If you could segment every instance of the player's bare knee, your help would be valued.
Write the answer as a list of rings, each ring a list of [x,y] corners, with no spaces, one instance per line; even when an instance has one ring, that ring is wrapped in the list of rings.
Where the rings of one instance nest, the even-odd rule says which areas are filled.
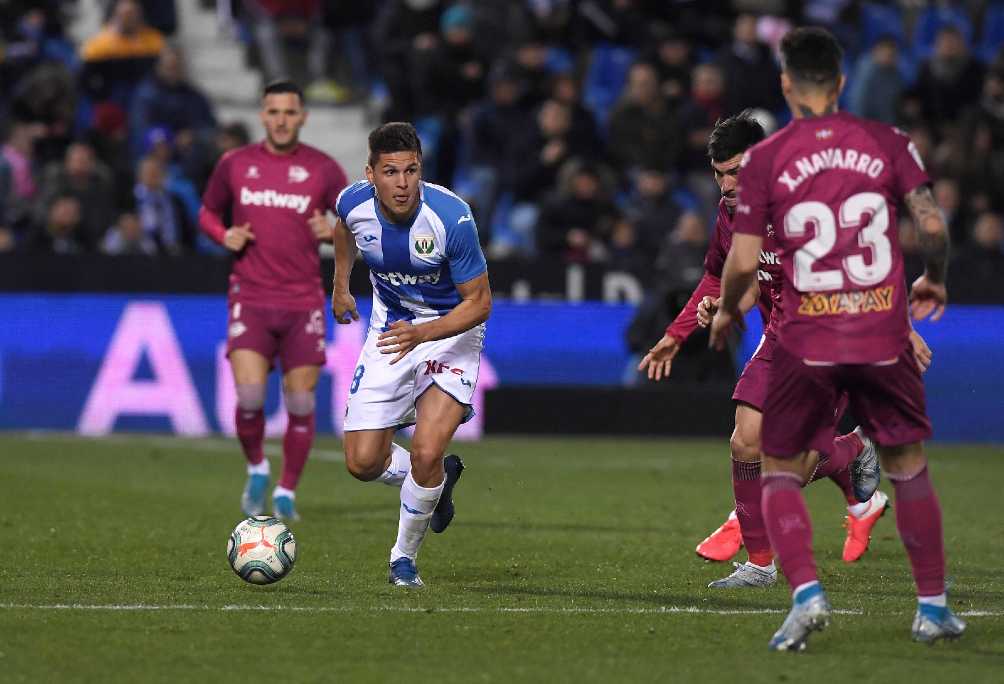
[[[346,442],[345,447],[345,462],[348,472],[357,479],[363,481],[372,481],[379,477],[384,469],[384,459],[366,449]]]
[[[891,479],[908,479],[916,475],[926,467],[927,461],[922,442],[892,447],[879,447],[878,449],[883,470]]]
[[[756,462],[761,460],[760,446],[758,442],[754,442],[745,438],[737,427],[732,436],[730,442],[731,453],[734,460],[742,462]]]
[[[432,487],[440,481],[443,470],[442,462],[445,452],[443,448],[436,445],[413,442],[411,452],[411,459],[413,476],[417,483],[430,482]]]

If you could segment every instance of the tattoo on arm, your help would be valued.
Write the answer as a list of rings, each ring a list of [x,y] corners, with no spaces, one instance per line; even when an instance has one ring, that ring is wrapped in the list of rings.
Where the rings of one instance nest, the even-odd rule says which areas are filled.
[[[932,194],[930,187],[923,185],[906,194],[905,201],[918,231],[919,244],[925,263],[927,275],[933,281],[943,283],[945,279],[949,250],[949,239],[945,219]]]

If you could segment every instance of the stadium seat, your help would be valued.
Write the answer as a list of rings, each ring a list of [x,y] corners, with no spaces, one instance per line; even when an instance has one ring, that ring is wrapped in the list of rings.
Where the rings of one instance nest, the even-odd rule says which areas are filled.
[[[1004,45],[1004,2],[996,2],[987,8],[984,17],[980,43],[976,50],[977,56],[985,62],[992,62]]]
[[[605,43],[600,43],[595,46],[584,83],[584,101],[586,106],[592,110],[601,128],[605,129],[611,108],[619,97],[626,81],[627,74],[637,55],[636,49]]]
[[[955,7],[929,7],[923,11],[918,19],[914,33],[913,50],[918,61],[928,58],[932,52],[938,32],[944,27],[953,26],[960,30],[968,47],[973,48],[973,27],[970,18],[963,9]]]
[[[906,47],[907,42],[904,30],[902,13],[899,7],[875,3],[866,3],[861,8],[862,49],[869,50],[881,37],[890,36],[895,38],[901,47]]]

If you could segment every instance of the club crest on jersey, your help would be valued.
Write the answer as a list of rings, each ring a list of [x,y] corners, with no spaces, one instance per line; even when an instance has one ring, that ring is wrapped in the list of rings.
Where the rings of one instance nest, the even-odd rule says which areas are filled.
[[[298,183],[306,181],[310,175],[308,171],[303,166],[294,165],[289,167],[288,174],[288,183]]]
[[[833,130],[828,128],[820,129],[815,132],[815,137],[819,140],[825,140],[831,138],[833,135]]]
[[[260,178],[259,168],[255,165],[252,165],[248,167],[245,178],[250,179],[255,179]]]
[[[429,235],[418,235],[415,239],[414,245],[416,252],[420,255],[429,255],[433,253],[435,246],[433,236]]]

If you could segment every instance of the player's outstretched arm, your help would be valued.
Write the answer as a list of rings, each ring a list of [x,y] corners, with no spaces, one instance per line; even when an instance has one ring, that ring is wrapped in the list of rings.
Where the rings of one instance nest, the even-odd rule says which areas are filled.
[[[710,346],[719,350],[724,349],[726,338],[734,323],[742,321],[739,305],[745,295],[754,284],[759,261],[759,257],[763,242],[763,236],[736,232],[734,236],[731,248],[723,270],[722,293],[720,307],[712,322],[710,333]]]
[[[944,217],[934,198],[929,185],[923,185],[906,194],[904,198],[918,232],[919,244],[925,263],[925,273],[913,283],[910,295],[910,306],[913,317],[919,320],[930,315],[932,320],[940,319],[944,311],[947,300],[946,279],[949,250],[949,238]]]
[[[491,310],[492,298],[488,276],[486,272],[468,281],[456,284],[456,288],[462,299],[454,309],[440,318],[428,322],[415,325],[405,321],[397,321],[391,325],[390,329],[380,335],[377,344],[382,354],[397,354],[390,364],[396,363],[419,344],[423,342],[445,339],[469,330],[487,320]]]
[[[349,280],[357,249],[353,236],[341,218],[337,218],[331,235],[335,253],[335,268],[332,297],[332,310],[336,323],[347,324],[354,320],[360,320],[354,297],[349,293]]]

